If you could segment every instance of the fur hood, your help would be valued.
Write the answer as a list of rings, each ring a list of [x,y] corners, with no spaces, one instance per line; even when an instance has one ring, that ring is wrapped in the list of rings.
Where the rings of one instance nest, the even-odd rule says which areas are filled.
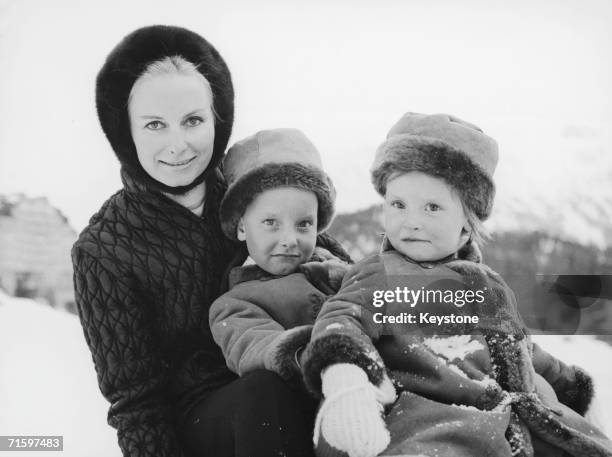
[[[172,26],[155,25],[138,29],[128,35],[112,50],[98,74],[96,82],[96,104],[98,115],[102,128],[118,159],[133,178],[150,188],[168,193],[181,194],[201,183],[212,173],[221,160],[231,133],[234,114],[234,92],[230,73],[223,59],[213,46],[200,36],[186,29]],[[216,115],[213,154],[207,169],[190,185],[175,187],[168,186],[152,178],[142,167],[137,157],[136,149],[131,134],[127,107],[129,95],[135,82],[150,64],[163,58],[177,55],[194,64],[211,85]]]

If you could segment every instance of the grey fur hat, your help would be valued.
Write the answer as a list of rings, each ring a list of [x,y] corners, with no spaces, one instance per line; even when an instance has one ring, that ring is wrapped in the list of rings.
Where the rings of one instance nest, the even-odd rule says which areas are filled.
[[[496,141],[487,135],[478,127],[453,116],[445,114],[428,115],[408,112],[390,130],[384,143],[379,146],[371,170],[372,181],[378,193],[385,195],[387,181],[391,175],[397,172],[419,171],[443,179],[458,191],[464,204],[471,208],[482,221],[488,218],[491,212],[495,193],[495,188],[492,178],[498,159],[498,146]]]
[[[260,192],[279,187],[293,187],[310,191],[316,195],[318,202],[318,220],[317,229],[319,233],[325,230],[331,222],[335,209],[335,189],[330,178],[323,170],[319,153],[310,140],[298,129],[273,129],[260,131],[236,143],[228,150],[222,165],[223,172],[228,188],[220,207],[221,226],[226,236],[231,239],[236,239],[237,226],[247,207]]]

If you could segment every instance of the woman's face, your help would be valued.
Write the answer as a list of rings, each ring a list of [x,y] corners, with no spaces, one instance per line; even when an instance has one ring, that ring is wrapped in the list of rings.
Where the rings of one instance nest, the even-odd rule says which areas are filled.
[[[206,169],[212,157],[214,140],[214,116],[212,110],[212,95],[202,78],[196,75],[162,74],[138,79],[134,85],[128,105],[131,132],[140,164],[151,177],[164,184],[172,187],[189,185]]]

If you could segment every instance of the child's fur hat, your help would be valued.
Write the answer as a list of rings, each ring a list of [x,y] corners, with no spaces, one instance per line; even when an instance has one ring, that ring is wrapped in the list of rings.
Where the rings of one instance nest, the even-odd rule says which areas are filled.
[[[97,76],[96,87],[96,106],[101,126],[117,157],[133,178],[155,190],[176,194],[182,194],[204,181],[207,176],[214,171],[223,156],[232,129],[234,112],[234,92],[230,73],[223,59],[213,46],[197,34],[186,29],[173,26],[154,25],[138,29],[129,34],[111,51]],[[177,55],[194,64],[210,85],[212,91],[214,110],[217,115],[215,119],[215,134],[212,158],[206,170],[189,185],[176,187],[168,186],[152,178],[142,167],[138,159],[131,133],[128,111],[128,99],[134,84],[150,64],[166,57],[172,57]]]
[[[372,181],[377,191],[384,196],[388,179],[395,172],[419,171],[443,179],[458,191],[462,200],[481,220],[485,220],[491,213],[495,190],[492,178],[498,159],[498,147],[496,141],[487,135],[478,127],[455,117],[445,114],[428,115],[408,112],[390,130],[385,141],[378,149],[371,170]]]
[[[236,240],[238,223],[248,206],[260,192],[280,187],[293,187],[313,192],[318,199],[318,232],[324,231],[330,224],[334,214],[335,189],[331,180],[323,170],[319,153],[313,144],[301,131],[294,129],[275,129],[261,131],[234,144],[227,153],[222,168],[228,187],[220,206],[220,217],[222,229],[228,238]]]

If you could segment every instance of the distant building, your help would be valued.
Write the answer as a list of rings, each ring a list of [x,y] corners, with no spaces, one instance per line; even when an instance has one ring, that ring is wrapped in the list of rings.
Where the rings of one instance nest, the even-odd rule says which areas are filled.
[[[0,287],[10,295],[21,296],[46,300],[51,306],[75,311],[70,250],[77,237],[75,230],[70,226],[65,216],[57,209],[52,206],[45,197],[30,198],[20,194],[8,196],[0,196]]]

